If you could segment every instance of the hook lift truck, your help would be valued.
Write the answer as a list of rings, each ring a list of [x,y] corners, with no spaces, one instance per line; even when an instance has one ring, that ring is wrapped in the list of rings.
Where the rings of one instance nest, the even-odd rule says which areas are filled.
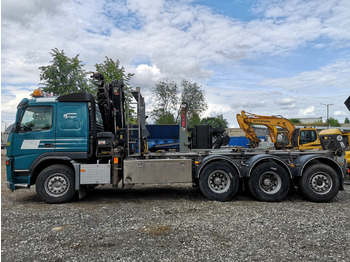
[[[40,89],[34,91],[31,99],[24,98],[18,105],[15,126],[9,136],[6,163],[8,187],[13,191],[22,187],[28,188],[35,184],[38,196],[47,203],[64,203],[70,201],[78,194],[80,198],[84,196],[88,187],[109,184],[115,187],[127,188],[137,184],[156,184],[191,183],[199,188],[203,195],[212,200],[227,201],[235,196],[240,186],[244,189],[248,188],[254,197],[261,201],[282,201],[291,187],[297,186],[306,199],[317,202],[331,201],[343,187],[345,168],[338,164],[329,150],[273,150],[265,151],[235,147],[212,149],[212,138],[209,131],[210,126],[196,126],[189,140],[186,119],[187,105],[183,104],[181,108],[180,149],[176,152],[148,152],[147,147],[147,135],[144,99],[138,88],[129,92],[125,90],[123,82],[117,81],[107,84],[101,74],[96,73],[92,76],[98,88],[97,101],[90,93],[73,93],[55,97],[43,97]]]

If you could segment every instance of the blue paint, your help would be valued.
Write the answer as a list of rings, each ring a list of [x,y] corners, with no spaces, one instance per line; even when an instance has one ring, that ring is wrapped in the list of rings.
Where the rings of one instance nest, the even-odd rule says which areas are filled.
[[[146,127],[150,134],[148,137],[148,148],[151,150],[156,147],[160,149],[179,149],[179,130],[180,126],[178,125],[146,125]]]
[[[230,137],[229,146],[239,146],[248,148],[249,143],[250,145],[249,139],[248,139],[245,137]],[[260,141],[262,139],[265,139],[265,137],[259,137]]]
[[[11,132],[9,136],[9,144],[7,154],[10,160],[11,165],[7,167],[7,180],[10,184],[12,190],[15,184],[25,184],[30,185],[30,175],[26,176],[18,176],[18,173],[28,172],[32,163],[44,153],[55,152],[88,152],[89,148],[89,112],[86,102],[58,102],[56,98],[35,99],[22,100],[17,111],[16,122],[22,121],[21,128],[18,124],[16,132]]]

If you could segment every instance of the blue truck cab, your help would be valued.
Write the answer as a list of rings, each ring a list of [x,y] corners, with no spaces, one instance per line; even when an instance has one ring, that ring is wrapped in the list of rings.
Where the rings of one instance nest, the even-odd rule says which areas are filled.
[[[55,97],[42,97],[39,95],[30,99],[24,98],[17,107],[16,122],[8,140],[6,168],[7,168],[7,183],[11,190],[21,187],[29,187],[35,183],[39,173],[52,161],[56,163],[88,159],[93,156],[96,126],[101,125],[101,118],[97,117],[96,111],[97,107],[93,95],[86,93],[76,93]]]

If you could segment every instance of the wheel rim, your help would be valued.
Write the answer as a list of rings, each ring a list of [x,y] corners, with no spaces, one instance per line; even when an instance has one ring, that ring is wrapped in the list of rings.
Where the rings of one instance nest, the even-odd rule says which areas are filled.
[[[48,177],[45,182],[45,189],[46,193],[53,197],[59,197],[64,195],[68,190],[70,185],[69,181],[67,177],[61,174],[57,173],[58,174],[54,174]]]
[[[226,192],[229,188],[231,184],[230,176],[225,172],[221,170],[218,170],[211,173],[208,178],[208,184],[211,190],[217,193],[221,193]]]
[[[311,176],[310,183],[311,188],[315,193],[320,194],[327,194],[331,189],[333,184],[332,181],[331,177],[326,173],[322,172],[317,172],[319,173],[316,173]]]
[[[259,180],[259,186],[261,190],[267,194],[274,194],[278,192],[281,189],[282,183],[280,176],[277,173],[269,171],[262,174]]]

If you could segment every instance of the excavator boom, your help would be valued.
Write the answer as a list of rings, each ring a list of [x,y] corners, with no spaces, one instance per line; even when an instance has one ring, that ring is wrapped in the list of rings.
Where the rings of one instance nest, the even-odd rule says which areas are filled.
[[[276,149],[283,148],[298,148],[302,149],[317,148],[321,148],[320,142],[317,135],[317,131],[313,128],[305,128],[301,130],[295,128],[294,124],[287,119],[281,116],[264,116],[246,112],[241,110],[241,114],[237,114],[237,120],[240,127],[245,133],[247,138],[250,140],[250,147],[257,147],[260,141],[253,128],[252,125],[263,125],[267,127],[271,141],[275,144]],[[278,135],[282,133],[277,129],[278,127],[282,129],[284,134],[288,140],[290,144],[279,143]],[[304,137],[306,135],[311,138],[304,139]],[[298,131],[298,135],[296,138],[295,135],[296,131]],[[313,137],[311,137],[310,132],[311,132]]]
[[[237,120],[240,127],[246,134],[247,137],[250,141],[252,147],[257,147],[260,141],[255,132],[252,126],[253,124],[259,125],[263,125],[267,127],[269,131],[269,135],[272,142],[276,144],[277,140],[278,132],[277,127],[279,127],[286,131],[285,133],[287,137],[290,142],[292,141],[292,134],[295,128],[295,127],[289,120],[284,118],[281,116],[263,116],[243,111],[241,111],[241,114],[237,114]]]

